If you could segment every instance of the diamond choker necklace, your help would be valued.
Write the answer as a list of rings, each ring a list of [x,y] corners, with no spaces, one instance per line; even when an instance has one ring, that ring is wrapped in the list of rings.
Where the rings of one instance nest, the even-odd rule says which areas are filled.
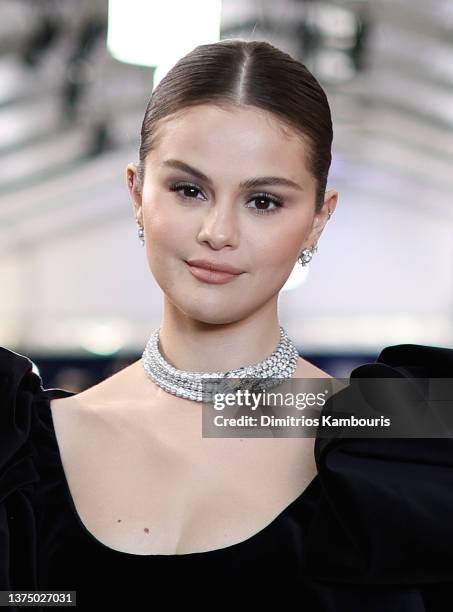
[[[299,355],[296,347],[284,329],[280,325],[280,341],[273,353],[261,362],[250,366],[246,366],[224,372],[193,372],[176,369],[164,359],[159,349],[159,328],[154,331],[148,341],[142,356],[142,364],[146,373],[159,387],[176,396],[200,402],[207,401],[209,396],[206,391],[207,385],[202,383],[209,379],[229,379],[233,378],[242,379],[247,378],[264,380],[254,382],[252,390],[262,390],[274,387],[292,376],[296,368]],[[251,386],[246,384],[247,388],[251,390]],[[214,381],[215,386],[220,381]],[[218,386],[215,392],[220,392]],[[232,391],[231,384],[228,390]]]

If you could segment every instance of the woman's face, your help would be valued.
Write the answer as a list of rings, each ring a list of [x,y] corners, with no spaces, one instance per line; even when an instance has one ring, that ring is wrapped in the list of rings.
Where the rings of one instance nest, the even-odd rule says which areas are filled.
[[[337,195],[335,191],[327,192],[322,211],[315,216],[315,180],[307,168],[306,161],[307,145],[294,134],[284,136],[274,115],[255,108],[223,110],[211,105],[198,105],[168,119],[161,125],[158,146],[147,155],[144,184],[140,193],[134,164],[128,166],[128,184],[133,200],[136,218],[144,228],[145,244],[149,267],[167,299],[187,316],[206,323],[229,323],[240,320],[272,305],[290,274],[301,250],[317,243],[327,218],[328,208],[334,211]],[[233,266],[243,272],[224,284],[212,284],[195,276],[186,262],[194,259],[202,259]],[[255,181],[260,177],[276,177],[296,184],[284,184],[277,181]],[[240,185],[254,178],[255,185]]]

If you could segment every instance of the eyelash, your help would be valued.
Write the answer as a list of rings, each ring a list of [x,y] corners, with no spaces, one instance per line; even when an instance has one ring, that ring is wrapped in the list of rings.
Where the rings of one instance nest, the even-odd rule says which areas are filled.
[[[255,195],[248,201],[252,201],[259,198],[263,198],[267,199],[275,204],[276,208],[267,211],[256,209],[252,209],[254,212],[254,214],[261,215],[268,215],[276,213],[283,206],[282,201],[275,196],[271,194],[265,192],[261,192]],[[197,190],[201,193],[201,189],[195,185],[187,182],[178,182],[170,185],[170,191],[176,192],[186,187],[191,188]],[[197,199],[181,195],[185,199]]]

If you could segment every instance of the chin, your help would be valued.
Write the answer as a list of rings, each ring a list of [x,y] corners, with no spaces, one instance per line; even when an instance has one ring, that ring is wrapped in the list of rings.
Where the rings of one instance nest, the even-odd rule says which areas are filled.
[[[198,312],[186,312],[185,314],[191,318],[201,323],[212,325],[223,325],[233,323],[241,319],[242,317],[231,316],[231,313],[223,315],[218,313],[209,314],[205,312],[202,313]]]
[[[224,299],[220,302],[209,304],[203,303],[199,305],[193,302],[189,304],[185,301],[174,299],[170,300],[181,312],[186,317],[198,322],[211,325],[221,325],[233,323],[242,320],[245,315],[229,306],[229,302]]]

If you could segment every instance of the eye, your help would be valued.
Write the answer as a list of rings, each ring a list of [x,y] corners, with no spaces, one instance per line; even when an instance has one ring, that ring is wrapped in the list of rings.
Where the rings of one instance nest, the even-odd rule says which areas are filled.
[[[176,192],[183,191],[187,193],[191,191],[193,195],[182,195],[181,197],[188,199],[195,199],[193,192],[202,192],[197,186],[190,183],[184,182],[179,182],[177,183],[173,183],[170,187],[170,191]]]
[[[255,195],[249,202],[255,201],[259,202],[260,207],[264,201],[266,203],[272,202],[275,207],[271,209],[265,209],[265,210],[258,208],[255,209],[254,214],[272,214],[277,212],[282,207],[282,203],[280,199],[268,193],[261,193]]]
[[[270,209],[255,208],[254,210],[254,214],[263,215],[275,214],[283,205],[282,201],[275,196],[265,192],[254,195],[248,202],[258,201],[260,207],[264,201],[266,204],[272,203],[275,207]],[[186,182],[178,182],[170,185],[169,189],[173,192],[186,192],[180,196],[185,199],[197,199],[197,192],[202,194],[202,191],[194,184]],[[253,208],[248,206],[246,208]]]

